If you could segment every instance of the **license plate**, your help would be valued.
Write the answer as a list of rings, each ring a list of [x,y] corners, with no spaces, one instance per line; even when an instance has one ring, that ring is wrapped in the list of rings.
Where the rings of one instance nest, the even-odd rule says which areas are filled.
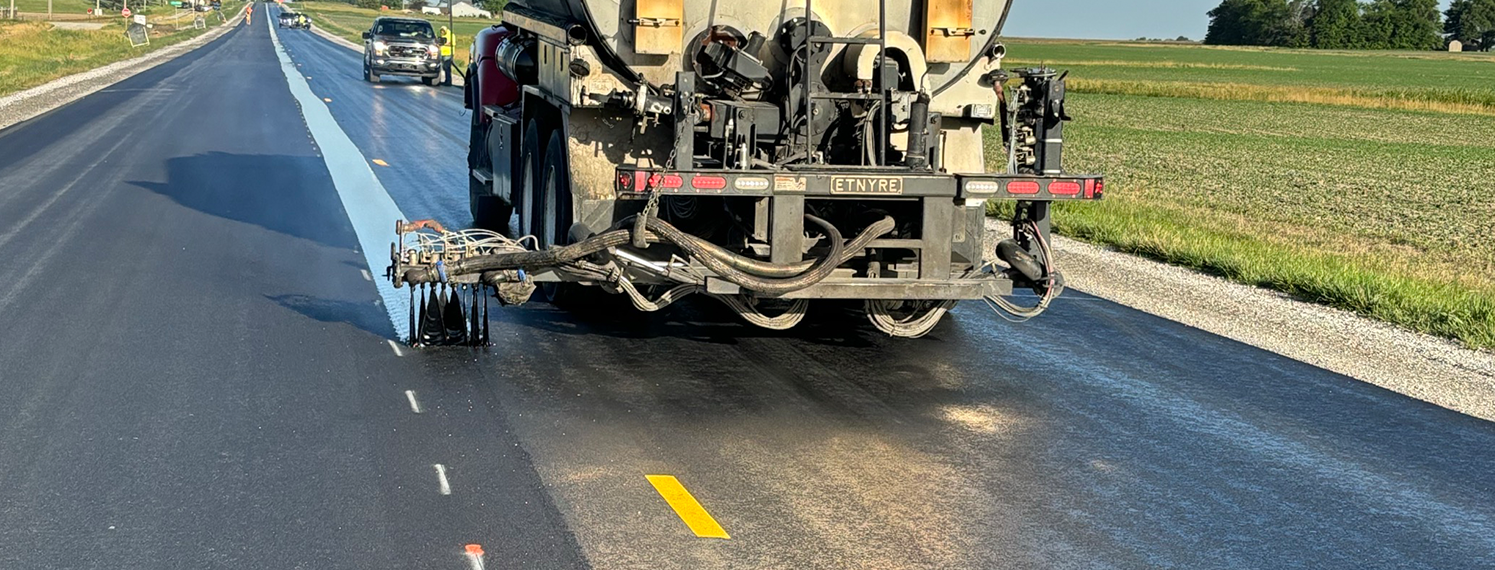
[[[858,195],[901,195],[903,191],[903,179],[899,177],[869,176],[836,176],[832,178],[831,194]]]

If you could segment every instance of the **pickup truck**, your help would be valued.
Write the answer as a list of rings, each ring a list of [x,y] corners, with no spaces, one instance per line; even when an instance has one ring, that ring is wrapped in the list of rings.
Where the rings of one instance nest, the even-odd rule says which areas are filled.
[[[381,17],[375,19],[369,31],[363,32],[364,48],[364,80],[376,83],[380,81],[380,75],[394,75],[417,76],[427,85],[433,86],[437,84],[441,68],[439,41],[430,23],[422,19],[408,18]]]

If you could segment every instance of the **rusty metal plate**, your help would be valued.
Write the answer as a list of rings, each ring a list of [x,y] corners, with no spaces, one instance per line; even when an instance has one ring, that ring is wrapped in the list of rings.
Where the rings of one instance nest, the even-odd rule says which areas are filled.
[[[680,52],[683,40],[682,20],[684,15],[683,0],[637,0],[635,19],[629,22],[634,25],[635,39],[634,51],[640,54],[667,55]]]
[[[973,0],[927,0],[927,7],[925,37],[926,62],[933,63],[965,62],[970,59],[971,40],[975,33],[973,26]]]

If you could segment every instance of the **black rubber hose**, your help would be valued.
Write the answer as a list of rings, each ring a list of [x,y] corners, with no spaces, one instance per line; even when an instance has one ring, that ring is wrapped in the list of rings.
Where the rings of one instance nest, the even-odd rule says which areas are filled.
[[[739,255],[695,236],[688,236],[709,249],[711,253],[740,270],[760,277],[783,278],[798,276],[810,270],[814,266],[815,260],[808,260],[787,264],[776,264]],[[894,223],[890,217],[867,228],[863,233],[847,244],[837,266],[854,258],[862,252],[870,242],[885,235],[893,229]]]
[[[760,277],[783,278],[798,276],[810,270],[815,265],[815,260],[807,260],[786,264],[777,264],[741,255],[709,242],[697,236],[681,233],[687,238],[695,241],[710,254],[740,270]],[[858,256],[872,241],[885,235],[893,229],[894,223],[890,217],[870,227],[846,246],[843,254],[837,265],[843,264]],[[625,226],[638,218],[629,218],[622,221],[617,227]],[[886,225],[886,229],[881,228],[882,223]]]
[[[782,295],[807,288],[827,278],[839,266],[845,245],[839,232],[833,225],[815,216],[806,215],[805,219],[823,228],[831,241],[831,251],[809,271],[797,277],[782,279],[761,278],[744,272],[710,254],[708,250],[679,230],[657,218],[649,218],[647,228],[685,250],[718,276],[747,290],[768,295]]]
[[[613,230],[564,247],[541,251],[526,251],[479,256],[451,262],[445,265],[445,271],[448,277],[502,270],[546,268],[564,264],[631,241],[631,233],[627,230]],[[404,274],[404,282],[416,284],[440,281],[440,273],[435,267],[409,269]],[[649,235],[651,242],[659,242],[658,236]]]
[[[677,245],[721,277],[748,290],[771,295],[784,294],[806,288],[827,278],[838,267],[862,251],[869,243],[893,230],[895,223],[889,216],[870,226],[849,244],[843,243],[842,236],[834,226],[815,216],[805,215],[806,219],[824,229],[831,242],[831,252],[818,262],[807,261],[788,265],[778,265],[738,255],[698,237],[684,232],[657,218],[649,218],[646,223],[650,243],[666,241]],[[503,253],[458,260],[445,265],[446,277],[513,269],[536,269],[566,264],[607,249],[631,243],[631,230],[619,229],[602,233],[577,243],[551,250]],[[440,281],[440,272],[435,268],[417,268],[406,271],[403,276],[406,283],[415,284]]]

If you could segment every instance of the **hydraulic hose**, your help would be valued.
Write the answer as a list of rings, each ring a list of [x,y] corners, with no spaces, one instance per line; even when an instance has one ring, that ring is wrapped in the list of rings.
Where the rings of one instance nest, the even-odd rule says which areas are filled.
[[[693,235],[684,234],[689,238],[698,242],[712,254],[737,269],[760,277],[783,278],[798,276],[810,270],[814,266],[815,260],[808,260],[787,264],[775,264],[737,254]],[[886,217],[868,228],[846,245],[837,266],[846,262],[860,254],[870,242],[885,235],[893,229],[895,224],[891,217]]]
[[[631,233],[627,230],[613,230],[567,246],[541,251],[529,251],[493,254],[454,261],[441,267],[409,269],[404,274],[404,281],[408,283],[422,283],[443,281],[443,271],[447,277],[503,270],[545,268],[572,262],[610,248],[631,242]],[[657,236],[650,235],[650,241],[658,243]]]
[[[656,217],[649,217],[646,222],[646,237],[650,243],[671,242],[722,278],[750,291],[770,295],[780,295],[807,288],[829,277],[837,267],[854,257],[872,241],[892,231],[895,224],[890,216],[870,226],[848,244],[832,223],[807,214],[805,219],[822,228],[831,242],[831,251],[818,261],[805,261],[792,264],[774,264],[739,255],[687,233]],[[458,260],[435,267],[409,269],[403,275],[403,282],[415,284],[442,281],[455,276],[515,269],[536,269],[568,264],[608,249],[630,243],[633,235],[629,229],[618,229],[602,233],[570,245],[549,250],[502,253]]]
[[[762,278],[743,272],[713,255],[695,239],[657,218],[648,218],[646,227],[687,252],[720,277],[747,290],[769,295],[781,295],[809,287],[830,276],[839,264],[845,245],[839,232],[833,225],[815,216],[806,215],[805,219],[821,227],[831,240],[831,251],[810,270],[802,275],[785,279]]]

